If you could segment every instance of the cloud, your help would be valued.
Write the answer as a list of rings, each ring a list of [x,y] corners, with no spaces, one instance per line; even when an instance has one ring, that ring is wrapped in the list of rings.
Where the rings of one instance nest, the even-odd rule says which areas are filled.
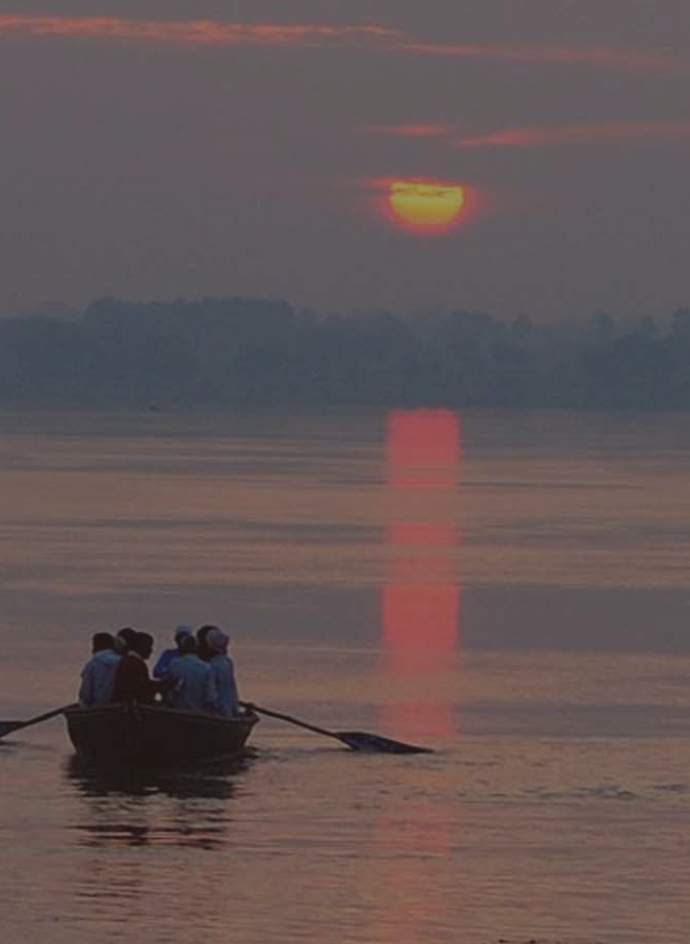
[[[446,138],[454,133],[452,126],[430,123],[420,123],[416,124],[390,125],[377,125],[369,126],[363,129],[365,131],[392,137],[411,138]]]
[[[487,148],[533,148],[575,145],[590,145],[634,142],[677,141],[690,138],[690,120],[663,120],[659,121],[636,121],[572,126],[511,128],[476,136],[455,138],[452,142],[457,149]]]
[[[143,20],[112,17],[84,17],[2,14],[0,18],[0,35],[58,38],[84,38],[157,43],[182,46],[289,47],[316,47],[337,45],[351,47],[375,46],[393,52],[410,55],[538,65],[587,66],[637,73],[676,76],[690,74],[690,62],[661,53],[597,48],[539,47],[432,43],[420,41],[400,31],[377,25],[335,26],[312,24],[293,25],[279,24],[241,24],[210,20]]]
[[[491,60],[516,63],[570,66],[592,66],[628,72],[669,76],[685,76],[690,74],[690,62],[664,54],[635,50],[622,50],[606,48],[533,47],[457,45],[419,42],[407,40],[402,42],[400,48],[409,52],[423,55],[473,60]]]
[[[513,127],[471,136],[460,136],[457,129],[447,125],[429,124],[377,125],[364,128],[366,132],[380,134],[395,138],[422,138],[439,140],[460,150],[500,148],[536,148],[566,146],[679,141],[690,139],[690,119],[634,121],[547,127]]]
[[[390,42],[400,38],[397,32],[374,26],[335,27],[315,25],[234,24],[208,20],[185,21],[124,19],[113,17],[84,17],[17,15],[0,15],[0,33],[37,37],[92,38],[199,46],[257,46],[270,47],[338,44],[359,45],[384,40]]]

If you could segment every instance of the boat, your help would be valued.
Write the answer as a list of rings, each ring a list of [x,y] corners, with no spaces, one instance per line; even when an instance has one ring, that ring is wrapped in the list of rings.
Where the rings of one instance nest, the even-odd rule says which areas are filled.
[[[158,705],[131,703],[86,708],[78,705],[68,707],[64,710],[69,736],[79,758],[91,763],[122,764],[145,766],[175,766],[217,760],[241,753],[259,717],[251,711],[237,717],[227,718],[200,712],[185,712]]]

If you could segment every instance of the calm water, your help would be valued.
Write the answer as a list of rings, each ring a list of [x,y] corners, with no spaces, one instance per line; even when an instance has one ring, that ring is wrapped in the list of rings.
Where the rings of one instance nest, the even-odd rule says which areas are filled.
[[[690,417],[410,412],[357,417],[0,415],[0,579],[2,587],[2,718],[28,717],[71,700],[92,632],[131,624],[152,631],[164,646],[178,622],[217,622],[231,632],[243,697],[333,728],[359,728],[433,746],[435,754],[403,757],[353,755],[333,741],[266,718],[254,734],[254,752],[235,766],[174,776],[155,772],[104,779],[76,765],[60,718],[29,729],[0,744],[0,926],[5,942],[68,944],[124,941],[358,944],[527,944],[686,944],[690,910]]]

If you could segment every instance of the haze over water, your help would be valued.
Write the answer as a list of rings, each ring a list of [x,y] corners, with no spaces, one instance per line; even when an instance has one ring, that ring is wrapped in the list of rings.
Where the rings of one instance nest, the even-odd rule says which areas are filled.
[[[217,622],[231,632],[243,697],[331,728],[367,730],[435,747],[435,754],[399,757],[351,755],[339,743],[266,718],[253,735],[254,754],[238,765],[177,776],[154,773],[105,779],[77,766],[60,719],[27,730],[0,744],[0,926],[5,940],[35,943],[149,941],[258,942],[524,944],[686,944],[688,921],[690,595],[687,588],[690,535],[690,421],[687,417],[399,411],[358,416],[11,414],[0,415],[0,578],[2,582],[3,718],[23,718],[72,700],[92,632],[130,624],[151,631],[163,647],[179,622]]]

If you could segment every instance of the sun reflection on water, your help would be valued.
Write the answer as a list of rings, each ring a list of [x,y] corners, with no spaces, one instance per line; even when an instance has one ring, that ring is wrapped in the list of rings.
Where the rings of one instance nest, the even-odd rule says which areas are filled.
[[[445,739],[454,735],[453,702],[444,694],[443,675],[456,659],[459,643],[460,586],[457,570],[459,535],[455,520],[461,454],[459,417],[455,413],[443,410],[392,411],[388,416],[386,446],[390,516],[386,531],[387,571],[381,602],[385,669],[394,689],[402,696],[386,708],[386,722],[402,736],[419,734]]]

